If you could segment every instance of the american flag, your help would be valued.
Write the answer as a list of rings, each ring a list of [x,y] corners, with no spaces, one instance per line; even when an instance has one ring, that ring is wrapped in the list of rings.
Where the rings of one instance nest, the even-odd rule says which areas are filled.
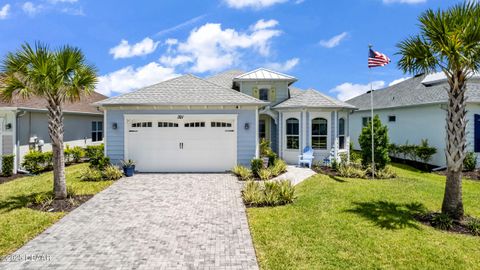
[[[371,49],[369,49],[368,67],[370,68],[377,67],[381,67],[386,65],[390,63],[391,61],[386,55],[379,52],[374,51]]]

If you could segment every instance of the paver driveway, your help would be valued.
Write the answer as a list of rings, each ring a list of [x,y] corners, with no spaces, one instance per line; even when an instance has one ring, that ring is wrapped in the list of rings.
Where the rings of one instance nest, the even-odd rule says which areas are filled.
[[[258,269],[244,208],[240,196],[240,185],[233,176],[222,174],[141,174],[130,178],[122,179],[75,210],[13,254],[12,258],[17,258],[20,262],[1,262],[0,268],[5,269],[170,269]],[[25,260],[25,255],[41,255],[48,256],[46,261]]]

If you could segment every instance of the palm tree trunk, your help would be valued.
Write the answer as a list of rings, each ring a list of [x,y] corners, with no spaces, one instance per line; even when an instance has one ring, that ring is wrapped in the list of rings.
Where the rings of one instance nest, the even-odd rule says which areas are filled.
[[[49,133],[52,143],[53,157],[54,191],[55,199],[64,199],[67,197],[67,193],[65,175],[65,169],[64,156],[63,141],[64,129],[63,116],[63,112],[62,105],[59,99],[54,98],[51,100],[49,100],[48,110],[49,114],[49,124],[48,122]]]
[[[465,80],[465,75],[461,72],[456,72],[453,77],[449,78],[450,91],[448,91],[449,97],[447,113],[446,131],[447,135],[446,142],[446,146],[447,176],[444,197],[442,207],[442,212],[457,220],[462,220],[464,213],[462,195],[462,179],[463,161],[465,157],[466,139],[466,104],[465,93],[466,89]]]

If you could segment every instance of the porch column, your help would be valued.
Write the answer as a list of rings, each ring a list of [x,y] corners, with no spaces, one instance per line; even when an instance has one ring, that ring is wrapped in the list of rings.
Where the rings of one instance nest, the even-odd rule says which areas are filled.
[[[336,109],[334,112],[334,120],[333,120],[335,124],[334,125],[334,134],[333,138],[334,138],[333,142],[334,152],[334,157],[338,162],[338,112]]]

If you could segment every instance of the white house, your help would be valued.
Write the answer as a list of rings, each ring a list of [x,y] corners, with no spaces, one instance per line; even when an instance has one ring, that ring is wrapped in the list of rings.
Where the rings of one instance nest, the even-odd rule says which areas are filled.
[[[419,144],[422,139],[428,139],[429,144],[437,148],[437,154],[433,156],[430,164],[438,166],[446,166],[446,161],[444,152],[445,148],[446,134],[445,128],[446,120],[447,91],[448,87],[445,76],[440,73],[428,75],[419,75],[392,86],[373,92],[374,114],[379,115],[383,124],[387,125],[391,143],[400,144]],[[474,76],[467,85],[467,140],[468,146],[467,150],[478,154],[480,150],[480,76]],[[370,92],[346,101],[358,108],[350,117],[350,133],[355,150],[359,149],[358,138],[362,129],[368,122],[370,118]]]
[[[271,142],[273,150],[289,163],[295,164],[303,149],[309,145],[313,148],[317,160],[322,160],[332,152],[337,156],[342,152],[347,152],[349,143],[348,122],[353,106],[326,96],[315,90],[301,90],[291,86],[298,80],[292,76],[261,68],[248,72],[233,70],[221,73],[208,78],[201,78],[191,75],[185,75],[96,103],[104,108],[105,136],[106,153],[114,163],[124,159],[132,159],[136,161],[138,170],[144,172],[215,172],[227,171],[237,164],[249,165],[251,159],[259,156],[259,139],[264,138]]]

